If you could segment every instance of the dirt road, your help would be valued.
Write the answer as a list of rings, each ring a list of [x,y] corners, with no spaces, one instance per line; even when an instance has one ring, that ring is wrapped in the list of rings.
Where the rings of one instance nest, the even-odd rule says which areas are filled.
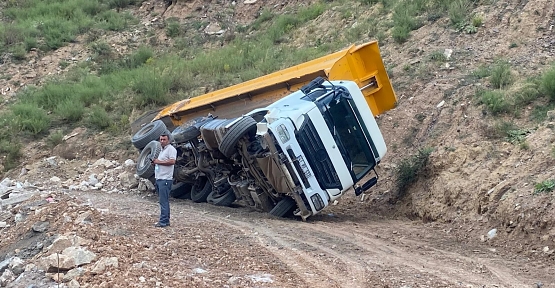
[[[452,233],[440,224],[372,219],[349,219],[348,215],[324,214],[305,223],[294,219],[275,219],[242,207],[224,208],[182,200],[171,200],[172,218],[171,227],[163,229],[152,227],[159,212],[155,196],[146,194],[108,195],[103,193],[81,192],[76,197],[102,212],[93,217],[91,226],[76,233],[82,237],[95,240],[88,249],[103,256],[118,257],[120,266],[103,275],[86,275],[78,282],[96,284],[107,282],[117,286],[150,287],[391,287],[555,287],[555,268],[545,260],[526,258],[500,248],[495,249],[480,241],[462,241],[461,235]]]

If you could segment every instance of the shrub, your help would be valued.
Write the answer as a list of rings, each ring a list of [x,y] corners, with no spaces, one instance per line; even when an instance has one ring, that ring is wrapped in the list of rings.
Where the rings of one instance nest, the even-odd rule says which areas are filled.
[[[55,112],[61,119],[65,120],[70,123],[75,122],[81,120],[84,114],[85,108],[82,102],[77,99],[67,99],[59,104],[56,108]]]
[[[410,35],[410,30],[408,27],[402,26],[395,26],[392,31],[392,36],[394,40],[398,43],[403,43],[407,41]]]
[[[540,93],[535,83],[530,83],[530,82],[525,84],[525,85],[515,92],[514,97],[515,106],[520,107],[528,105],[540,97]]]
[[[549,179],[550,180],[545,180],[539,183],[535,184],[534,189],[535,187],[534,194],[546,193],[549,193],[553,191],[555,188],[555,180]]]
[[[53,148],[62,143],[63,141],[63,135],[62,131],[56,131],[52,133],[51,133],[46,140],[48,147]]]
[[[112,123],[112,121],[108,114],[103,108],[98,106],[94,106],[91,110],[91,111],[88,117],[88,122],[90,126],[99,130],[103,130],[109,127]]]
[[[49,128],[51,122],[50,118],[44,110],[35,106],[31,104],[16,104],[10,108],[14,116],[13,120],[18,128],[23,131],[28,131],[35,135],[39,134],[45,131]]]
[[[179,36],[181,33],[181,29],[180,24],[178,21],[174,20],[168,20],[166,24],[165,31],[167,36],[173,38]]]
[[[410,158],[402,160],[396,170],[396,185],[400,196],[405,194],[407,188],[418,180],[420,176],[424,176],[423,170],[428,165],[430,153],[434,150],[431,148],[424,148],[418,150],[417,154],[410,157]]]
[[[4,171],[7,171],[16,167],[19,165],[19,160],[22,155],[21,150],[21,143],[17,142],[13,140],[7,140],[3,139],[5,140],[0,140],[0,155],[4,155],[5,157],[3,160]]]
[[[462,22],[463,24],[468,17],[468,15],[470,10],[471,4],[469,0],[457,0],[450,2],[448,5],[448,9],[447,13],[452,25],[456,27],[461,25]]]
[[[149,105],[156,105],[160,106],[168,104],[167,94],[171,83],[171,78],[167,77],[158,71],[154,70],[152,71],[142,71],[138,77],[132,85],[132,89],[137,93],[137,97],[135,105],[139,108],[145,107]]]
[[[491,70],[491,76],[490,81],[493,87],[497,89],[500,89],[505,87],[511,84],[513,79],[512,80],[511,69],[509,63],[505,61],[500,61],[495,64]]]
[[[488,110],[492,112],[495,115],[508,112],[510,111],[511,106],[506,97],[504,92],[497,90],[492,91],[485,91],[481,92],[480,102],[486,106]]]
[[[545,94],[547,96],[548,96],[551,101],[555,101],[555,67],[553,67],[545,73],[543,75],[541,79],[541,88]]]

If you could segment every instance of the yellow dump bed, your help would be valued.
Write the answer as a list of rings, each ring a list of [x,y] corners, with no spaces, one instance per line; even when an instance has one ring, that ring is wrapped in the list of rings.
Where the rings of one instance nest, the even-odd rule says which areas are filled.
[[[356,82],[365,96],[367,102],[375,116],[396,106],[397,99],[386,71],[380,54],[377,42],[375,41],[356,46],[353,45],[347,49],[279,71],[229,87],[192,98],[179,101],[166,107],[160,111],[154,120],[161,119],[168,124],[172,124],[178,126],[194,118],[211,114],[224,118],[238,117],[249,112],[254,109],[266,106],[287,95],[297,90],[318,76],[322,76],[332,80],[348,80]]]

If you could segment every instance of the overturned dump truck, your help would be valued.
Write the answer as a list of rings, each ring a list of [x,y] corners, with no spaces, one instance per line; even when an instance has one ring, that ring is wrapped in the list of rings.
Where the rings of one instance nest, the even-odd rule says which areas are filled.
[[[170,139],[178,152],[171,196],[191,199],[195,202],[208,202],[215,205],[228,206],[236,203],[278,216],[295,215],[305,220],[321,211],[351,188],[359,195],[377,183],[375,167],[386,154],[386,145],[374,117],[394,107],[397,100],[381,58],[377,43],[371,42],[356,46],[255,79],[203,95],[177,102],[161,110],[151,122],[141,128],[132,138],[133,145],[142,150],[137,162],[137,174],[144,178],[152,178],[155,170],[149,159],[157,157],[161,147],[157,140],[162,133],[172,131]]]

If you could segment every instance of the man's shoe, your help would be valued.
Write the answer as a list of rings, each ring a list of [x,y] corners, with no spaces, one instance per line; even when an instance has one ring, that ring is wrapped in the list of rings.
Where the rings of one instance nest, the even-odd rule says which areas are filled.
[[[169,223],[167,224],[156,223],[154,226],[160,228],[169,227],[170,225]]]

